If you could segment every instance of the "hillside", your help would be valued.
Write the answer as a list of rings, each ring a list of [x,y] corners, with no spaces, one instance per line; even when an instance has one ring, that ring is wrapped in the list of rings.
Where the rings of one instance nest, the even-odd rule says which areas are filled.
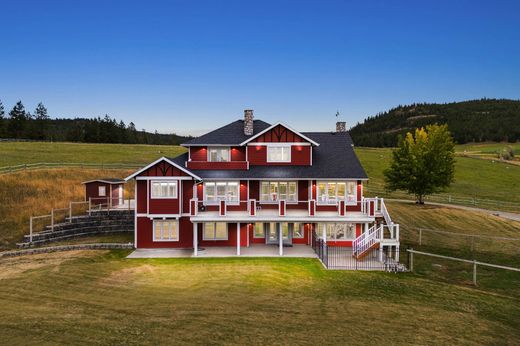
[[[397,145],[398,135],[403,135],[407,132],[434,123],[447,124],[457,143],[462,144],[470,142],[483,142],[487,141],[500,142],[515,142],[520,141],[520,101],[503,99],[483,99],[442,104],[423,103],[397,107],[386,112],[366,118],[364,122],[353,127],[350,131],[356,146],[373,147],[388,147]]]

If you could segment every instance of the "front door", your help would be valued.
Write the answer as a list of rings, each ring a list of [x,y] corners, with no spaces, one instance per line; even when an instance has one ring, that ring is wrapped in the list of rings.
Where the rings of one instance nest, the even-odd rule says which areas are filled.
[[[266,226],[266,244],[279,244],[280,229],[281,227],[281,232],[283,244],[292,244],[292,240],[291,233],[289,227],[289,223],[267,223]]]

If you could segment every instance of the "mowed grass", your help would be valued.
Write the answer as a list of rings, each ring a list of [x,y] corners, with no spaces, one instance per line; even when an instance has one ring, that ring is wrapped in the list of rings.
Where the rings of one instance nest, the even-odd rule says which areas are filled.
[[[0,250],[11,248],[22,239],[23,235],[29,233],[29,220],[30,216],[50,214],[52,208],[67,208],[70,201],[83,201],[85,197],[85,187],[80,183],[90,179],[112,176],[122,178],[130,174],[132,170],[70,169],[57,169],[26,171],[17,173],[0,175]],[[50,218],[34,222],[35,230],[41,230],[44,225],[50,224]],[[132,196],[134,184],[126,184],[126,193],[125,197]],[[56,214],[59,220],[65,216],[66,212],[62,211]],[[79,205],[76,209],[82,208]]]
[[[455,180],[451,187],[446,190],[444,194],[451,194],[465,197],[496,200],[520,203],[520,166],[503,163],[496,161],[475,159],[477,158],[456,157],[455,174]],[[390,165],[392,154],[392,149],[386,148],[356,148],[355,150],[369,178],[368,186],[367,187],[369,192],[371,185],[376,189],[381,189],[384,184],[384,170]]]
[[[0,142],[0,167],[42,162],[51,163],[75,163],[118,164],[147,164],[163,156],[168,157],[174,157],[187,151],[181,146],[151,145],[109,144],[72,143],[62,142],[55,143],[47,142]]]
[[[126,251],[98,252],[85,251],[33,256],[0,260],[0,325],[3,343],[10,344],[242,344],[448,344],[516,344],[520,335],[520,300],[516,296],[492,294],[476,289],[440,283],[408,274],[395,274],[376,272],[326,271],[316,259],[166,259],[126,260]]]

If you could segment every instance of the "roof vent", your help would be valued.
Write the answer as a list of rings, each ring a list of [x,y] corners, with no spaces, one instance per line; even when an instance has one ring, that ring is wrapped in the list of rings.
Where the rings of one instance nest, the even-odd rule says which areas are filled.
[[[336,132],[346,132],[346,122],[336,122]]]
[[[253,110],[244,110],[244,133],[246,136],[250,136],[253,135],[254,129],[254,121]]]

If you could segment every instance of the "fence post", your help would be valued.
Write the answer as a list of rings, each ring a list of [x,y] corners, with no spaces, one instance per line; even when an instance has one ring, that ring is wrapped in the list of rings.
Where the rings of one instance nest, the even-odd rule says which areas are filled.
[[[90,217],[91,215],[91,197],[89,197],[89,206],[88,213]]]
[[[32,243],[33,233],[33,218],[31,215],[30,220],[30,243]]]
[[[51,231],[54,231],[54,208],[52,208],[51,211]]]
[[[410,257],[410,270],[412,273],[414,269],[412,268],[414,267],[413,264],[414,264],[413,261],[413,249],[414,248],[410,249],[412,251],[409,251]]]
[[[421,247],[422,243],[422,228],[419,228],[419,244]]]
[[[72,222],[72,202],[69,202],[69,222]]]
[[[477,262],[475,259],[473,262],[473,283],[476,287],[477,285]]]
[[[471,239],[471,252],[475,251],[474,250],[474,238],[475,238],[472,234]]]

